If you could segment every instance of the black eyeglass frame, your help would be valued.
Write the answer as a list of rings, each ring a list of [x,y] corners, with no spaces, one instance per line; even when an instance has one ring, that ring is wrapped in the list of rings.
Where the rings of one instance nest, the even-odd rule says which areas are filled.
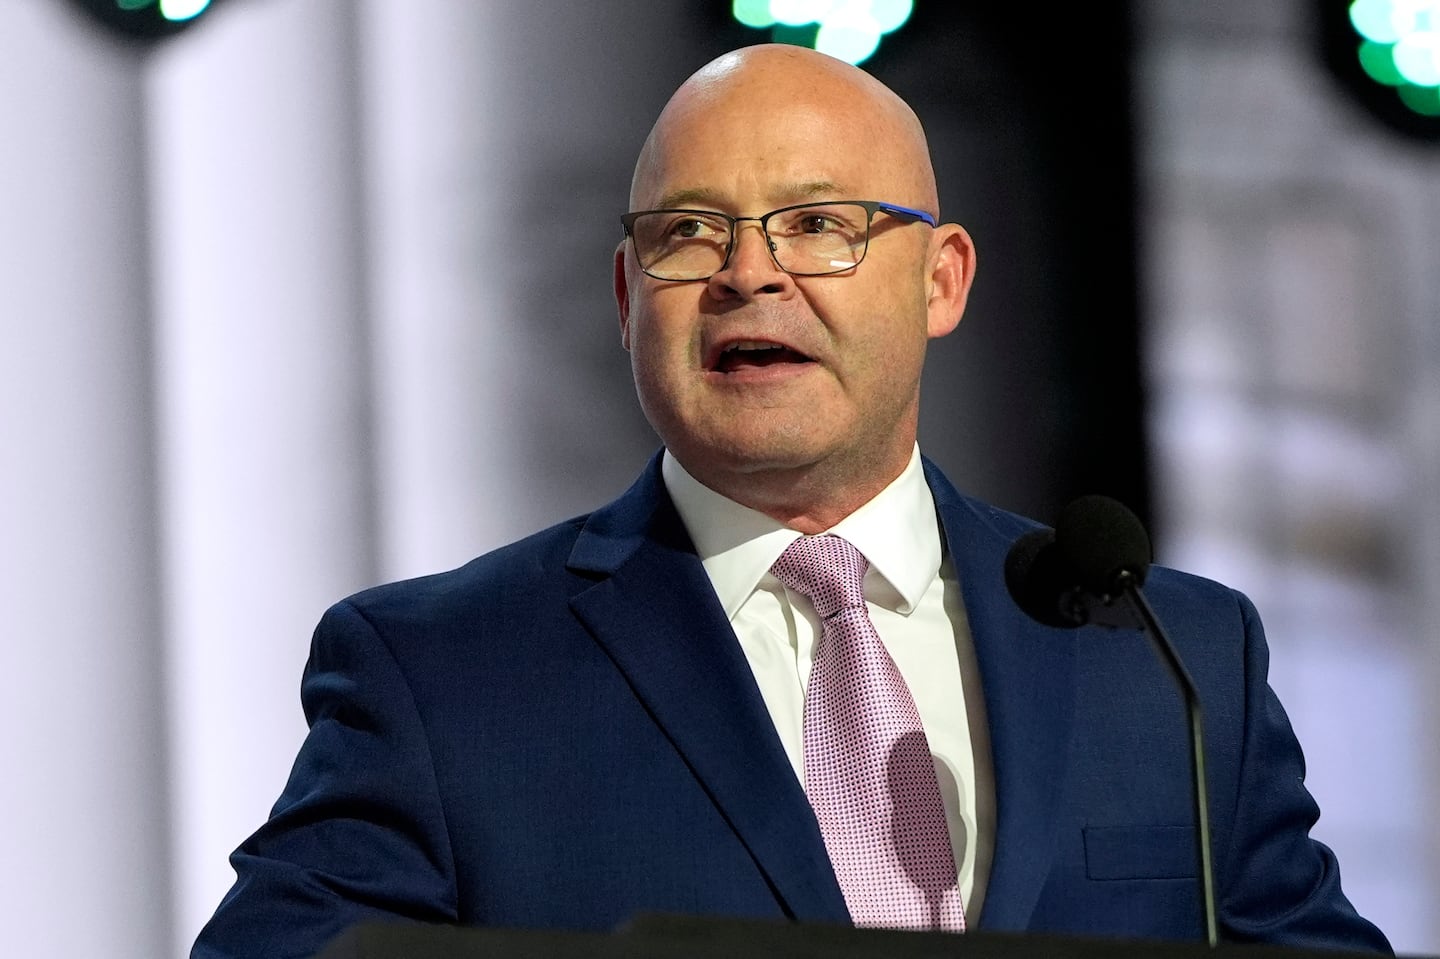
[[[738,235],[737,223],[750,221],[759,223],[772,259],[778,269],[794,276],[822,276],[838,274],[857,268],[867,255],[874,217],[878,211],[907,222],[922,222],[933,228],[937,225],[935,217],[924,211],[883,201],[848,200],[813,201],[782,207],[759,216],[733,216],[719,211],[693,208],[668,208],[627,212],[620,217],[625,235],[635,249],[634,222],[644,215],[667,213],[676,214],[690,213],[722,218],[729,223],[729,239],[721,264],[711,273],[700,276],[679,278],[660,276],[653,273],[641,262],[641,268],[648,276],[666,282],[692,282],[709,279],[725,269],[734,250]],[[854,263],[838,269],[812,272],[790,270],[781,264],[776,254],[776,243],[768,231],[768,223],[773,216],[799,209],[831,205],[851,205],[863,208],[867,213],[865,243]],[[636,248],[637,263],[640,254]]]

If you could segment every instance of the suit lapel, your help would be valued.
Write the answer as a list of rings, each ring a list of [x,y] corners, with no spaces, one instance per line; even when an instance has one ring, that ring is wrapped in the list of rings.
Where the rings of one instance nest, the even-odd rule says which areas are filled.
[[[980,925],[987,930],[1025,930],[1054,858],[1056,820],[1063,794],[1073,702],[1074,636],[1031,622],[1010,599],[1003,579],[1004,558],[1011,542],[1028,529],[1017,518],[959,496],[931,464],[925,464],[960,584],[984,689],[995,783],[997,820],[994,855]]]
[[[591,517],[572,550],[571,569],[600,575],[597,583],[572,597],[571,609],[606,651],[742,841],[790,914],[801,920],[849,921],[813,814],[785,753],[743,654],[660,479],[658,456],[627,495]]]
[[[800,920],[849,922],[847,912],[810,807],[786,757],[748,665],[660,479],[658,456],[628,493],[590,518],[572,550],[570,568],[599,578],[571,599],[574,613],[607,652],[753,856],[789,914]],[[997,821],[995,848],[980,927],[991,930],[1024,930],[1049,873],[1055,849],[1055,819],[1062,800],[1073,702],[1074,637],[1031,622],[1010,600],[1003,581],[1004,558],[1010,543],[1029,528],[1015,517],[960,496],[931,463],[925,468],[961,587],[984,689],[995,781]]]

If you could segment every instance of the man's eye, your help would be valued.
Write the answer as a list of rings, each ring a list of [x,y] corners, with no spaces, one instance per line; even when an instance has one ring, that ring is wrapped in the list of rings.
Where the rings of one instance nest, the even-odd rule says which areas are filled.
[[[670,226],[669,233],[672,238],[679,239],[694,239],[703,238],[714,235],[718,232],[718,227],[713,223],[703,218],[695,217],[687,217],[675,220]]]
[[[839,223],[829,216],[822,214],[810,214],[803,217],[799,223],[799,231],[803,233],[810,233],[815,234],[832,232],[839,228]]]

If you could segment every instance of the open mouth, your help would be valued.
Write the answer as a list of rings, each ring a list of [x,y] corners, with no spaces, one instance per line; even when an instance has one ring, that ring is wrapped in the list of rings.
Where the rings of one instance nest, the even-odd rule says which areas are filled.
[[[813,363],[810,357],[781,344],[765,341],[736,341],[726,346],[711,367],[715,372],[730,373],[785,364]]]

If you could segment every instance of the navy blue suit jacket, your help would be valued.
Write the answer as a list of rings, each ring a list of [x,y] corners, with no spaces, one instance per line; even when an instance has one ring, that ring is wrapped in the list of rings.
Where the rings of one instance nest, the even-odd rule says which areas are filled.
[[[443,923],[609,929],[644,911],[849,921],[815,821],[731,629],[660,479],[657,458],[631,489],[611,505],[479,558],[453,572],[365,591],[329,609],[317,629],[301,692],[311,730],[271,819],[231,857],[239,879],[196,944],[195,957],[307,957],[353,922],[396,917]],[[961,496],[927,463],[948,550],[954,560],[981,671],[991,735],[999,822],[980,928],[1199,939],[1186,728],[1178,694],[1138,632],[1046,629],[1016,610],[1002,582],[1009,545],[1033,523]],[[1319,811],[1302,785],[1303,761],[1287,720],[1266,682],[1267,652],[1256,613],[1245,598],[1216,583],[1156,568],[1146,590],[1204,696],[1219,907],[1224,938],[1386,950],[1386,941],[1344,900],[1333,855],[1307,835]]]

